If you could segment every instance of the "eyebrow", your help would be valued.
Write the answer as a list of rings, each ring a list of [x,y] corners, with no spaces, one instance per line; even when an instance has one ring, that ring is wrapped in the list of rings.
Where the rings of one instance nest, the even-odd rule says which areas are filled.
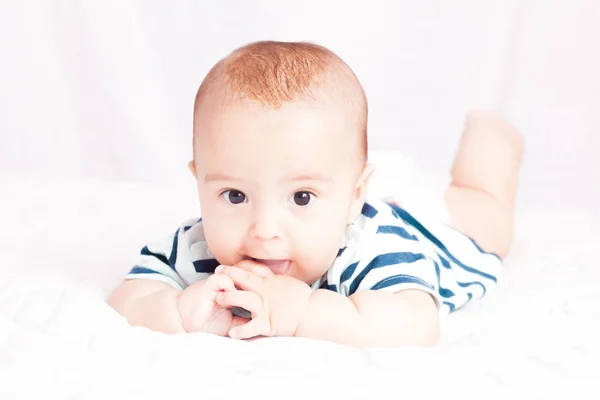
[[[218,173],[212,173],[214,174],[209,174],[205,175],[204,180],[204,182],[225,181],[241,181],[241,179],[222,174]]]
[[[317,174],[300,175],[292,178],[291,181],[331,181],[334,179],[329,176],[322,174],[317,173]]]
[[[334,181],[331,177],[326,175],[317,173],[317,174],[300,175],[292,178],[289,180],[293,182],[304,181],[321,181],[325,182]],[[219,181],[241,181],[242,179],[237,178],[219,173],[213,173],[205,175],[204,180],[205,183]]]

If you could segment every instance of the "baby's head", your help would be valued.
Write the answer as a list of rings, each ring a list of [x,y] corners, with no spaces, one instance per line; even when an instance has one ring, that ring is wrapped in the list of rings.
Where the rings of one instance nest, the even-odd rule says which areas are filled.
[[[206,77],[197,94],[194,111],[194,161],[189,163],[197,181],[205,235],[210,251],[221,264],[233,265],[244,259],[254,259],[267,265],[276,273],[289,275],[311,284],[322,276],[334,261],[344,237],[347,225],[352,224],[361,212],[368,178],[373,168],[367,162],[367,102],[360,83],[350,68],[337,56],[323,47],[305,43],[259,42],[240,48],[216,64]]]

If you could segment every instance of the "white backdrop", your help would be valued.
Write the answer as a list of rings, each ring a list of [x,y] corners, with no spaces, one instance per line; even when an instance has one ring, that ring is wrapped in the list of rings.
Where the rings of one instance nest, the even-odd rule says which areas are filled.
[[[0,170],[166,183],[189,182],[185,165],[191,154],[192,103],[197,88],[208,69],[231,50],[250,41],[262,39],[316,41],[339,53],[353,68],[363,83],[370,102],[370,138],[372,148],[394,148],[421,160],[424,167],[440,171],[449,168],[467,110],[474,108],[491,108],[510,120],[524,133],[527,145],[519,203],[529,208],[552,206],[576,208],[599,206],[600,199],[600,3],[593,0],[496,0],[345,1],[337,0],[283,1],[273,0],[251,1],[78,1],[26,0],[0,3],[1,66],[0,83]]]

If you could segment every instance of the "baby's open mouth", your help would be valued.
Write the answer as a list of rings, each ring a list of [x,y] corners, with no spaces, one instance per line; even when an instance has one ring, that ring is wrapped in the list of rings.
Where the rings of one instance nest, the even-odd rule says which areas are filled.
[[[275,274],[285,274],[289,268],[290,264],[291,264],[290,260],[274,260],[251,258],[255,261],[268,267]]]

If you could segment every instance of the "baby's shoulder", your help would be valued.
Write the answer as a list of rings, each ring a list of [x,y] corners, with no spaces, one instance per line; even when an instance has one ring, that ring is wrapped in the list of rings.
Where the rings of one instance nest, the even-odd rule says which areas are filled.
[[[369,252],[385,251],[389,247],[396,247],[399,242],[410,241],[419,241],[418,232],[406,217],[404,210],[394,205],[389,204],[377,199],[368,199],[363,206],[361,214],[353,224],[349,226],[346,238],[346,246],[357,250],[356,254],[362,254]]]
[[[183,221],[178,228],[179,234],[185,237],[188,243],[192,244],[194,243],[206,241],[205,233],[203,226],[203,221],[201,217],[196,218],[190,218]]]
[[[405,220],[403,211],[400,207],[390,204],[378,199],[367,199],[364,204],[360,215],[357,219],[354,224],[366,232],[373,234],[381,233],[381,231],[387,229],[384,227],[395,226],[405,226],[410,224]]]

